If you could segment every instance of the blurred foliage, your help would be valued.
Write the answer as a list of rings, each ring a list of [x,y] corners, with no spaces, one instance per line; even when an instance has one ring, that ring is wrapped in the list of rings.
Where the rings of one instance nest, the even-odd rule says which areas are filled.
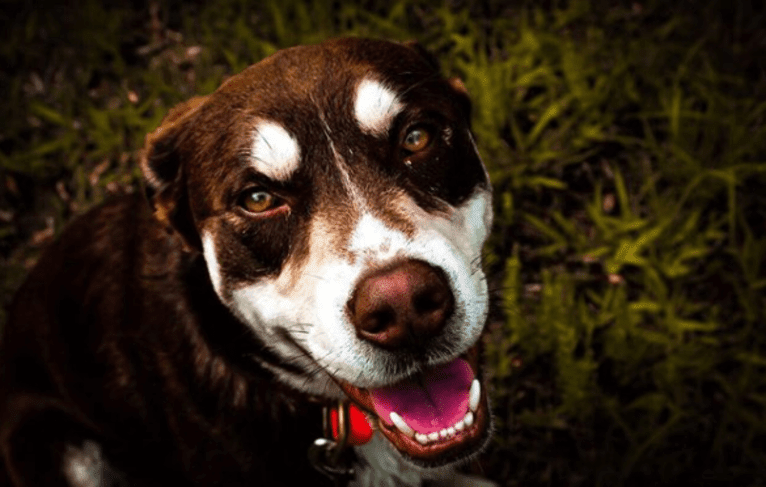
[[[212,92],[225,77],[284,47],[342,35],[416,39],[440,57],[445,73],[462,77],[474,101],[474,132],[495,186],[496,226],[485,253],[496,305],[485,347],[497,418],[496,441],[482,464],[485,474],[507,485],[763,485],[766,481],[766,313],[766,197],[762,189],[766,180],[766,14],[753,2],[662,2],[655,0],[619,3],[600,1],[500,2],[367,1],[357,5],[316,0],[189,2],[105,5],[86,0],[78,8],[18,6],[0,14],[7,40],[0,47],[3,128],[0,137],[0,291],[4,304],[45,243],[75,214],[113,194],[135,191],[140,178],[136,162],[144,136],[174,104],[195,94]]]

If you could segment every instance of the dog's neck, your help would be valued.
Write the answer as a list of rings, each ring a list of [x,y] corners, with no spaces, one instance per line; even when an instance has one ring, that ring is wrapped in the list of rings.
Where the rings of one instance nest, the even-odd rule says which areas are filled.
[[[376,433],[369,443],[354,448],[358,461],[354,466],[355,478],[348,487],[375,487],[386,485],[401,487],[421,487],[426,480],[430,487],[496,487],[495,483],[456,471],[454,467],[447,467],[425,470],[419,469],[404,461],[399,454],[395,452],[386,440]]]
[[[402,460],[400,455],[394,452],[386,440],[377,432],[368,444],[355,447],[358,460],[354,467],[355,473],[355,480],[351,482],[349,487],[370,487],[382,485],[394,485],[402,487],[420,487],[424,478],[422,473]]]

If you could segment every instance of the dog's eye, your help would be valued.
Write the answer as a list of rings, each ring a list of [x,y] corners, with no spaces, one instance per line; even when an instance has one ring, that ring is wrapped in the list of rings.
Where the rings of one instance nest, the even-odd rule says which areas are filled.
[[[427,129],[420,127],[410,130],[406,135],[402,144],[402,148],[410,152],[417,152],[426,148],[429,144],[431,140],[431,135]]]
[[[262,213],[280,205],[280,201],[277,197],[265,190],[257,188],[244,193],[242,200],[240,204],[247,211],[253,213]]]

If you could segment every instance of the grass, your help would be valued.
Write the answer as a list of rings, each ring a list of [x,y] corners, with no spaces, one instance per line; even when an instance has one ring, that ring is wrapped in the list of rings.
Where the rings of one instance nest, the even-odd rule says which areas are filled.
[[[0,108],[5,123],[0,139],[0,257],[4,260],[0,291],[5,304],[40,250],[71,217],[114,193],[135,191],[140,176],[135,163],[144,137],[172,105],[192,95],[211,92],[224,78],[282,47],[344,34],[418,40],[442,59],[444,73],[462,77],[474,101],[474,130],[495,187],[496,226],[485,253],[496,307],[485,349],[497,418],[497,439],[481,465],[487,475],[506,485],[763,485],[766,481],[766,312],[766,195],[766,78],[762,53],[764,10],[746,2],[677,3],[674,11],[655,0],[622,5],[593,1],[504,4],[499,1],[439,4],[426,1],[366,2],[365,9],[316,0],[255,3],[229,0],[214,4],[149,3],[143,10],[88,2],[80,11],[24,8],[19,16],[3,18],[9,40],[0,47],[0,82],[8,100]]]

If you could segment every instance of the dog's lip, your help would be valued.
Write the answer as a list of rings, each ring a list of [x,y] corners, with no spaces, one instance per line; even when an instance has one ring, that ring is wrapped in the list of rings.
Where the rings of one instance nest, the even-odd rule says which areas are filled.
[[[473,422],[470,426],[466,426],[449,437],[422,444],[413,437],[402,432],[394,426],[390,425],[377,415],[373,402],[371,392],[364,388],[360,388],[343,381],[339,381],[340,386],[349,399],[362,409],[377,428],[398,450],[411,459],[425,466],[432,465],[439,465],[459,460],[468,456],[477,451],[482,447],[488,436],[489,422],[488,402],[486,394],[486,387],[482,384],[479,404],[473,415]],[[475,345],[459,357],[470,365],[475,378],[481,381],[481,374],[478,366],[479,346]]]
[[[376,423],[378,428],[389,441],[400,451],[404,453],[409,457],[423,464],[430,464],[439,465],[459,460],[468,456],[480,449],[487,435],[489,418],[486,397],[482,392],[482,398],[475,414],[473,424],[449,438],[424,445],[418,443],[415,439],[404,434],[394,427],[386,424],[378,417]]]

